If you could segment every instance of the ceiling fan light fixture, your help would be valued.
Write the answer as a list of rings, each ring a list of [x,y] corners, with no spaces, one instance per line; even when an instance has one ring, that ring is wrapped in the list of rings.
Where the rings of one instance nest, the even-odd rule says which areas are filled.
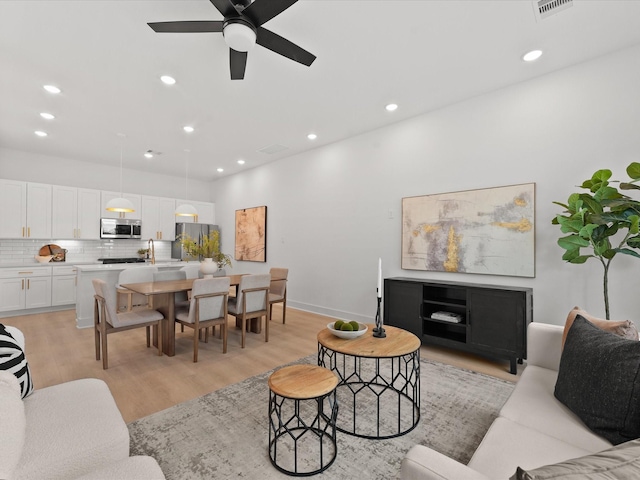
[[[248,24],[238,19],[235,19],[225,24],[223,28],[223,34],[226,44],[232,49],[239,52],[247,52],[255,46],[257,36],[254,28]]]

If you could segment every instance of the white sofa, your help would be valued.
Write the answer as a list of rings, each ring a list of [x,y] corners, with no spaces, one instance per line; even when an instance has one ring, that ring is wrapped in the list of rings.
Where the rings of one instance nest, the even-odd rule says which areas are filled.
[[[92,480],[161,480],[165,478],[157,462],[151,457],[137,456],[129,457],[129,432],[105,381],[95,379],[82,379],[36,390],[22,401],[18,380],[13,374],[0,370],[0,478],[11,480],[73,479]],[[7,329],[16,340],[24,346],[24,338],[19,330],[9,327]]]
[[[613,446],[610,442],[592,432],[567,408],[553,396],[561,355],[563,327],[539,323],[531,323],[528,328],[527,344],[528,348],[527,364],[512,394],[501,410],[499,416],[492,424],[472,458],[466,466],[422,445],[415,445],[402,460],[401,477],[405,480],[429,479],[474,480],[499,480],[511,478],[518,468],[531,469],[602,451]]]

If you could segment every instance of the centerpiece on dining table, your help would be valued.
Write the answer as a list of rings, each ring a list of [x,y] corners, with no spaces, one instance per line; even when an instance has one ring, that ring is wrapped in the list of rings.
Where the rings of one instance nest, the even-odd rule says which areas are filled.
[[[179,240],[186,254],[191,258],[195,260],[202,260],[200,271],[205,275],[212,275],[219,269],[232,265],[230,256],[220,251],[220,231],[214,230],[207,235],[203,235],[201,240],[194,238],[187,234],[180,235]]]

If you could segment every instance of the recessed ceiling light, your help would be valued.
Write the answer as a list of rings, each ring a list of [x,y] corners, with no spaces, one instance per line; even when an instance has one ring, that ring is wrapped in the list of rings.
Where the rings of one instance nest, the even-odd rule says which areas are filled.
[[[237,161],[238,164],[243,165],[245,164],[245,161],[241,159]]]
[[[317,139],[317,135],[315,133],[311,133],[307,135],[307,137],[309,140],[313,140]]]
[[[55,117],[54,115],[49,113],[43,112],[39,114],[41,115],[40,116],[45,119],[50,120],[54,119]]]
[[[54,94],[58,94],[61,93],[60,87],[59,89],[58,87],[51,85],[44,85],[44,89],[49,92]]]
[[[42,137],[46,137],[48,134],[46,132],[42,131],[36,131],[34,132],[37,136]]]
[[[149,150],[144,153],[144,156],[149,159],[152,158],[153,158],[153,154],[152,151]]]
[[[395,111],[398,107],[398,105],[394,103],[390,103],[385,106],[385,109],[390,112]]]
[[[184,125],[183,130],[188,133],[192,133],[194,131],[194,127],[190,126],[185,126]]]
[[[223,173],[222,172],[225,170],[222,168],[217,168],[217,172]]]
[[[531,62],[537,60],[541,56],[543,52],[540,50],[533,50],[523,55],[522,59],[527,62]]]
[[[173,77],[166,75],[164,75],[160,77],[160,78],[162,82],[168,85],[173,85],[177,82],[176,81]]]

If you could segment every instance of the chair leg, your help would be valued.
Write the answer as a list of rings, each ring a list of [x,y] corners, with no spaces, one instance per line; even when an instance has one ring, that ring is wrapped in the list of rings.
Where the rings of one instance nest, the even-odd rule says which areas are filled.
[[[151,342],[151,328],[152,327],[148,326],[146,328],[146,342],[147,348],[150,348]]]
[[[94,304],[94,329],[95,345],[96,361],[100,360],[100,338],[99,305],[97,299]]]
[[[227,331],[228,327],[225,318],[225,322],[220,326],[220,335],[222,336],[223,346],[223,353],[224,355],[227,351]]]
[[[283,315],[282,319],[283,319],[282,323],[285,324],[286,318],[286,294],[282,306],[283,313],[281,314]]]
[[[245,344],[246,328],[247,324],[246,321],[246,317],[245,313],[242,314],[241,333],[241,348],[245,348]]]
[[[196,328],[196,325],[194,325],[193,346],[193,362],[197,364],[198,356],[198,351],[199,337],[202,329]]]
[[[107,334],[104,327],[104,319],[102,323],[101,335],[102,351],[103,369],[108,369],[108,357],[107,338]]]
[[[265,342],[268,342],[269,340],[269,325],[271,318],[270,319],[270,314],[267,312],[265,315]]]
[[[155,329],[157,332],[158,339],[157,343],[158,347],[158,356],[162,356],[162,324],[163,320],[159,320],[157,325]]]

